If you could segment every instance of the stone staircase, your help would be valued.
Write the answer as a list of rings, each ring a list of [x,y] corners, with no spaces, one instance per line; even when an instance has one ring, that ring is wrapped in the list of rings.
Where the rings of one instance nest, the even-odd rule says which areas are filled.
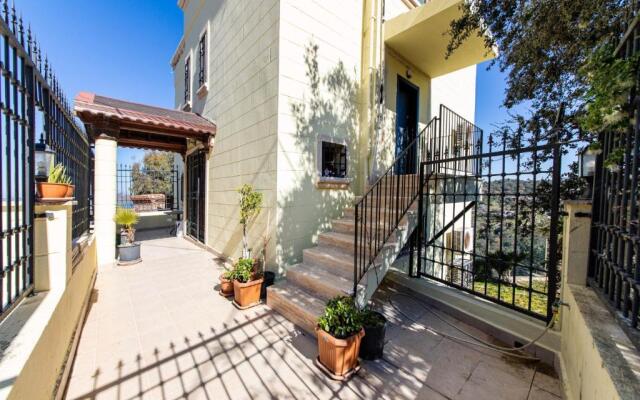
[[[286,278],[269,287],[267,291],[267,305],[281,314],[304,330],[315,336],[315,326],[327,300],[338,295],[352,295],[354,274],[354,234],[355,230],[354,207],[344,209],[342,218],[332,221],[332,230],[319,235],[317,246],[303,250],[303,261],[286,269]],[[395,259],[415,227],[415,211],[418,205],[416,200],[384,246],[374,263],[381,271],[371,287],[363,289],[365,301],[371,296],[384,276],[388,267]],[[390,212],[395,196],[391,196],[386,199],[390,207],[379,211]],[[415,175],[406,175],[406,179],[411,179]]]

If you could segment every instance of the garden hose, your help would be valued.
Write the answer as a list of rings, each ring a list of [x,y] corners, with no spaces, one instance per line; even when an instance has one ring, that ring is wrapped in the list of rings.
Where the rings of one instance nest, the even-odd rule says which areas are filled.
[[[495,345],[484,341],[475,337],[471,334],[456,326],[447,320],[434,310],[426,305],[424,301],[410,294],[398,293],[393,293],[388,296],[389,304],[399,313],[412,322],[427,330],[454,341],[481,347],[491,350],[499,352],[508,356],[533,361],[540,361],[539,358],[516,353],[513,352],[522,350],[533,345],[537,342],[554,326],[558,308],[554,305],[554,313],[553,317],[542,332],[535,338],[529,342],[521,346],[515,347],[507,347]],[[469,337],[475,341],[472,341],[445,333],[424,325],[413,318],[401,310],[392,300],[392,296],[402,296],[407,297],[417,302],[420,306],[440,320],[464,335]]]

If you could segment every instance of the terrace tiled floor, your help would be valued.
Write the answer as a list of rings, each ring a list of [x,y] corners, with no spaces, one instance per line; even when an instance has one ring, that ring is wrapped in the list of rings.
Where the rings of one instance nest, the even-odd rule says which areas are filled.
[[[282,317],[263,305],[246,311],[238,311],[214,290],[221,268],[212,255],[182,239],[171,238],[146,241],[143,245],[143,263],[127,267],[106,267],[99,271],[92,304],[81,337],[67,393],[67,398],[132,399],[178,399],[313,398],[317,399],[340,398],[475,399],[558,399],[561,394],[560,383],[535,364],[529,365],[503,358],[494,352],[456,343],[401,319],[386,302],[386,296],[392,289],[382,289],[376,299],[390,320],[384,359],[376,362],[365,362],[357,376],[345,384],[329,380],[312,364],[317,352],[315,339],[303,333]],[[453,330],[408,300],[400,304],[404,312],[415,317],[425,326],[455,334]],[[457,321],[461,327],[488,339],[484,334]]]

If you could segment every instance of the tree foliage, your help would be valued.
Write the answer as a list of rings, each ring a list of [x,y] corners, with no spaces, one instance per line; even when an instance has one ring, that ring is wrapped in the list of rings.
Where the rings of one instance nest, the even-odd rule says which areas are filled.
[[[263,200],[263,196],[262,193],[255,191],[253,187],[249,184],[245,184],[237,190],[240,195],[240,222],[243,228],[243,258],[248,257],[248,244],[246,230],[248,224],[253,218],[257,216],[261,209]]]
[[[499,56],[492,62],[503,72],[507,73],[507,86],[503,105],[511,112],[516,105],[526,105],[530,113],[512,113],[512,119],[503,123],[503,127],[532,142],[544,141],[551,133],[557,111],[564,104],[565,114],[558,128],[562,140],[569,140],[594,134],[593,130],[585,131],[581,125],[586,122],[585,115],[596,94],[591,90],[593,79],[604,66],[601,62],[590,62],[613,44],[617,44],[630,8],[629,0],[544,0],[534,1],[512,0],[479,0],[462,4],[462,16],[452,22],[450,28],[451,40],[448,47],[448,54],[454,52],[470,35],[481,35],[489,48],[498,48]]]
[[[147,151],[144,156],[142,167],[139,163],[133,164],[131,173],[132,185],[132,195],[149,194],[171,194],[173,190],[173,178],[172,174],[174,157],[172,153],[156,151]]]

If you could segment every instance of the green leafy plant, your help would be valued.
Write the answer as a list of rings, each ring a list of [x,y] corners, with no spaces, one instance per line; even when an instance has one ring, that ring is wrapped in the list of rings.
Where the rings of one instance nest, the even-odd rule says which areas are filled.
[[[363,315],[356,307],[352,298],[347,296],[338,296],[328,301],[325,308],[323,315],[319,317],[318,322],[319,327],[334,337],[342,339],[349,337],[359,332],[363,326]]]
[[[130,244],[134,242],[135,235],[135,231],[134,226],[139,222],[139,216],[133,209],[129,208],[120,208],[120,207],[116,209],[116,213],[114,217],[114,222],[122,227],[121,228],[125,233]]]
[[[587,60],[586,64],[580,69],[580,73],[584,76],[587,83],[585,112],[579,119],[580,124],[583,129],[593,132],[600,132],[604,130],[610,130],[621,132],[625,130],[628,123],[628,113],[624,108],[629,102],[630,92],[635,83],[636,67],[638,56],[623,59],[615,56],[615,47],[611,44],[606,44],[596,49]]]
[[[615,169],[619,167],[623,163],[624,157],[624,150],[622,147],[618,147],[609,153],[609,154],[604,162],[604,166],[609,169]]]
[[[247,183],[237,190],[240,195],[240,222],[243,227],[243,257],[247,258],[249,253],[246,229],[248,224],[257,216],[261,209],[263,200],[263,196],[262,193],[255,191],[253,187]]]
[[[506,252],[498,250],[498,251],[489,254],[485,257],[477,257],[474,263],[474,276],[475,280],[493,280],[493,270],[498,275],[498,279],[502,279],[506,275],[519,263],[524,260],[526,256],[523,254],[517,254],[513,252]]]
[[[364,327],[369,328],[374,328],[383,326],[386,322],[386,319],[379,313],[369,308],[362,311],[362,323]]]
[[[50,172],[49,173],[47,183],[65,184],[71,184],[71,178],[66,174],[66,170],[62,163],[58,163],[50,168]]]
[[[238,281],[244,283],[251,281],[254,276],[255,271],[254,268],[254,259],[250,258],[240,258],[235,265],[230,275],[233,279]]]

